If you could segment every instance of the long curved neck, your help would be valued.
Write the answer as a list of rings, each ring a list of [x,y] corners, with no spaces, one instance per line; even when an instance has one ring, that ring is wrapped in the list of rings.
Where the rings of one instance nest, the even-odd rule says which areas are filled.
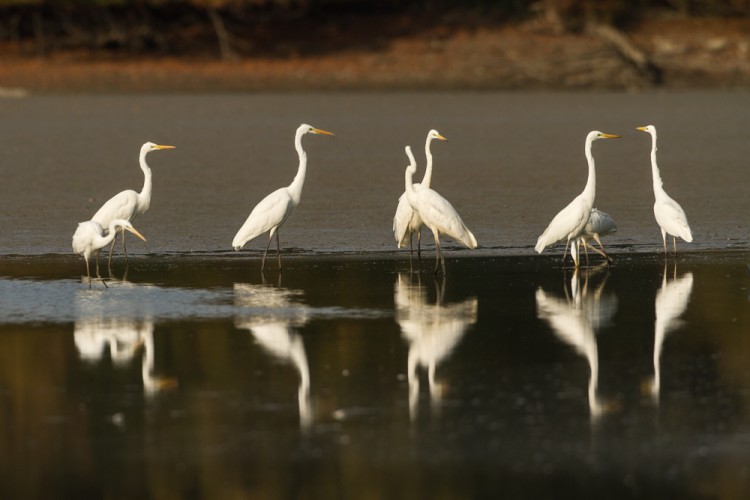
[[[587,138],[585,149],[585,153],[588,164],[588,179],[583,192],[587,198],[591,200],[593,207],[593,203],[596,189],[596,183],[595,162],[591,151],[593,140],[592,138]]]
[[[295,205],[298,204],[301,198],[302,189],[304,184],[306,173],[307,157],[306,153],[302,147],[301,139],[304,134],[302,131],[298,131],[295,137],[295,148],[298,154],[299,160],[299,165],[297,173],[291,184],[288,187],[290,194]]]
[[[110,224],[107,235],[103,236],[97,236],[94,241],[94,248],[103,248],[111,243],[117,234],[116,228],[115,224]]]
[[[426,140],[425,147],[426,164],[426,168],[425,173],[421,182],[421,185],[426,188],[430,187],[432,173],[433,163],[433,157],[431,151],[431,143],[434,138],[430,135]]]
[[[655,193],[663,191],[663,184],[657,164],[656,158],[657,144],[657,140],[656,135],[654,132],[652,135],[652,147],[650,156],[651,160],[653,183],[653,187]]]
[[[414,199],[416,195],[413,185],[413,175],[416,170],[416,166],[412,163],[406,168],[405,175],[405,190],[407,197],[407,199],[411,204]]]
[[[152,172],[146,161],[146,155],[148,154],[148,150],[142,150],[139,159],[140,166],[144,173],[144,182],[142,190],[138,195],[138,212],[142,213],[149,209],[152,190]]]

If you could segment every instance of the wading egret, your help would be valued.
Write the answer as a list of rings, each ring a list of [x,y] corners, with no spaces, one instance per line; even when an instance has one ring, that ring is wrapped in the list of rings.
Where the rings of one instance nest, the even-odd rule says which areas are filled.
[[[676,257],[676,237],[680,237],[687,242],[692,242],[693,237],[685,213],[679,204],[674,200],[665,192],[656,160],[657,140],[656,128],[652,125],[637,128],[637,129],[648,133],[652,136],[651,162],[653,181],[653,188],[655,196],[654,213],[657,222],[661,229],[663,239],[665,258],[667,255],[667,250],[666,233],[673,237],[673,248]]]
[[[301,142],[302,136],[308,133],[315,134],[335,135],[325,130],[318,129],[306,124],[298,126],[295,137],[295,147],[299,157],[299,165],[297,173],[290,185],[279,189],[271,193],[257,204],[235,236],[232,242],[232,247],[238,251],[249,241],[264,233],[269,231],[269,240],[262,258],[261,271],[263,271],[268,250],[272,239],[276,235],[279,272],[282,268],[280,250],[279,229],[291,214],[294,208],[299,204],[306,173],[307,157]]]
[[[421,233],[422,221],[417,212],[412,208],[407,199],[405,191],[399,198],[397,207],[393,222],[393,226],[394,236],[399,248],[405,247],[407,237],[410,245],[410,256],[413,255],[413,233],[417,233],[418,237],[418,257],[421,261]],[[424,187],[429,188],[431,181],[433,162],[433,157],[431,153],[431,142],[435,139],[442,141],[448,141],[437,131],[433,129],[428,132],[425,144],[425,154],[427,162],[424,176],[421,183],[414,183],[413,187],[417,191]]]
[[[601,255],[606,258],[609,264],[612,259],[608,256],[600,238],[616,231],[617,227],[611,216],[593,207],[590,217],[581,235],[581,238],[588,263],[588,259],[587,246]],[[601,246],[601,251],[589,243],[592,238]]]
[[[582,233],[589,219],[595,198],[596,184],[595,163],[591,151],[593,141],[600,139],[620,138],[620,136],[592,130],[587,136],[585,144],[585,153],[588,163],[588,179],[583,192],[579,195],[568,205],[556,215],[536,243],[535,250],[540,253],[547,247],[562,240],[566,241],[566,253],[569,245],[574,244],[576,248],[570,247],[576,269],[579,265],[578,250],[579,237]]]
[[[111,242],[115,238],[117,229],[130,231],[145,242],[145,238],[135,229],[129,221],[122,219],[115,219],[109,223],[107,235],[102,227],[97,221],[87,221],[79,223],[72,239],[72,247],[75,254],[83,255],[86,265],[87,276],[89,281],[89,288],[91,285],[91,280],[89,264],[89,259],[93,254],[96,258],[96,274],[107,287],[99,272],[98,257],[100,250]]]
[[[409,146],[404,149],[411,163],[405,170],[405,188],[409,204],[419,215],[424,225],[432,231],[437,251],[435,273],[437,273],[440,265],[442,265],[443,274],[445,274],[445,265],[441,250],[439,237],[441,233],[451,237],[471,249],[477,248],[477,243],[475,237],[464,223],[459,215],[449,202],[434,190],[423,186],[418,192],[414,189],[412,178],[416,170],[416,162]]]
[[[146,161],[146,155],[151,151],[176,148],[172,146],[155,144],[147,141],[141,148],[139,158],[140,166],[144,174],[144,184],[140,193],[133,190],[125,190],[110,198],[94,215],[91,220],[98,223],[104,228],[108,228],[113,220],[122,219],[132,222],[137,216],[146,212],[150,206],[152,187],[152,172]],[[108,259],[108,268],[111,268],[111,260],[116,240],[116,235],[111,244]],[[123,229],[122,247],[127,263],[127,257],[124,231]],[[97,267],[98,265],[98,253],[97,255]]]

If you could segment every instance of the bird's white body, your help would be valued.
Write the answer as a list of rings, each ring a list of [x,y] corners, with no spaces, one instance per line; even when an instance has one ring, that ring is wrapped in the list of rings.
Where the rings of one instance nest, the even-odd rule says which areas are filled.
[[[599,139],[620,137],[615,135],[607,134],[597,131],[592,131],[587,136],[585,144],[585,153],[588,163],[588,179],[583,192],[579,195],[555,216],[538,240],[535,246],[535,250],[540,253],[547,247],[561,241],[566,241],[566,246],[572,242],[576,243],[583,232],[589,220],[595,199],[596,187],[596,181],[595,164],[591,149],[593,141]],[[577,268],[578,264],[577,252],[571,251]]]
[[[593,238],[597,235],[601,237],[616,232],[617,227],[613,219],[610,215],[595,208],[592,208],[589,220],[584,229],[582,237]]]
[[[404,192],[399,199],[395,215],[393,221],[393,228],[394,236],[399,248],[403,248],[408,240],[411,246],[411,240],[413,233],[417,233],[418,237],[418,246],[421,241],[421,228],[423,223],[419,213],[412,208],[408,201],[406,192]],[[413,187],[415,191],[420,191],[423,187],[430,188],[433,165],[433,157],[431,153],[431,143],[434,138],[443,141],[448,141],[434,129],[428,132],[425,144],[425,154],[427,162],[424,176],[421,183],[414,183]]]
[[[264,233],[269,231],[269,246],[272,238],[276,233],[280,270],[281,262],[278,234],[279,229],[286,221],[300,201],[306,173],[307,161],[307,155],[302,147],[301,140],[302,136],[308,133],[330,135],[334,134],[302,123],[298,128],[295,137],[295,147],[299,157],[299,166],[296,176],[289,186],[278,189],[267,196],[253,209],[245,222],[237,232],[232,242],[232,247],[238,251],[249,241]],[[262,260],[261,269],[263,271],[268,246]]]
[[[91,220],[99,224],[107,231],[110,224],[113,220],[122,219],[131,222],[138,216],[146,212],[150,206],[152,191],[152,172],[146,161],[146,155],[151,151],[174,148],[174,146],[159,145],[147,141],[141,148],[139,156],[139,163],[144,175],[144,183],[141,191],[127,190],[120,192],[108,200],[94,215]],[[123,249],[125,244],[123,235]],[[110,250],[110,260],[112,253]]]
[[[457,212],[448,201],[435,191],[424,186],[418,191],[414,189],[412,180],[413,174],[416,170],[416,162],[409,146],[405,149],[410,161],[405,173],[405,188],[409,204],[419,215],[422,221],[433,233],[437,250],[436,273],[438,263],[442,263],[442,258],[439,240],[439,235],[444,234],[460,242],[471,249],[477,248],[477,241]]]
[[[665,253],[666,256],[666,235],[668,234],[674,238],[674,248],[676,253],[676,237],[680,237],[687,242],[692,242],[693,239],[691,230],[689,226],[685,212],[679,204],[667,194],[663,187],[659,169],[656,162],[657,138],[656,129],[652,124],[644,127],[638,127],[639,130],[649,133],[652,138],[651,160],[653,183],[653,188],[655,197],[654,212],[655,218],[662,231]]]
[[[72,239],[72,248],[75,253],[84,257],[86,263],[87,273],[90,281],[89,260],[92,255],[96,257],[102,248],[109,244],[115,237],[117,228],[130,231],[145,241],[145,239],[132,225],[129,221],[122,219],[116,219],[111,221],[107,229],[106,234],[104,228],[97,221],[87,221],[79,223]],[[99,275],[97,261],[97,277]]]
[[[580,237],[586,251],[587,246],[604,256],[609,262],[610,260],[605,251],[600,238],[617,231],[617,227],[614,221],[610,215],[595,208],[592,208],[589,219]],[[589,243],[591,239],[595,240],[600,245],[601,251]]]

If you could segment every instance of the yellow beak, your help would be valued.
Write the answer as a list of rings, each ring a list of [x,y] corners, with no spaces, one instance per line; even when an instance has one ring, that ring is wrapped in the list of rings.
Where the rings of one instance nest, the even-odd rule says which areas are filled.
[[[311,132],[316,134],[333,135],[331,136],[336,135],[331,132],[316,128],[312,127],[314,128],[311,128]]]
[[[155,145],[156,149],[174,149],[175,147],[176,146],[166,145]]]
[[[644,132],[647,131],[647,127],[643,126],[644,127],[637,127],[637,130],[644,131]]]
[[[145,242],[146,242],[145,236],[144,238],[135,228],[125,227],[125,229],[134,234]]]
[[[447,143],[448,139],[443,136],[439,134],[435,137],[438,139],[442,141],[446,141]]]

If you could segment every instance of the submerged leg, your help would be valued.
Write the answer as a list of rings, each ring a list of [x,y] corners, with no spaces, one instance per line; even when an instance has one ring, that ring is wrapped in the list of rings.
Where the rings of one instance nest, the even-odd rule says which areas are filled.
[[[433,230],[433,231],[437,253],[436,258],[435,274],[437,274],[439,267],[443,267],[442,268],[443,275],[445,275],[445,267],[444,258],[442,254],[439,239],[439,233]]]
[[[563,257],[563,266],[564,268],[565,260],[567,255],[568,247],[570,243],[570,239],[569,239],[566,241],[566,245]],[[571,250],[572,252],[572,249]]]
[[[673,237],[673,246],[674,256],[676,259],[676,237]]]
[[[667,257],[667,249],[666,236],[666,232],[663,228],[661,231],[662,233],[664,249],[664,255],[666,259]]]
[[[270,235],[267,246],[264,252],[262,259],[261,268],[261,272],[264,270],[267,253],[271,243],[273,239],[273,235]]]
[[[571,255],[573,256],[575,269],[579,269],[579,248],[578,239],[575,239],[571,245]]]
[[[91,288],[91,279],[89,263],[88,259],[85,255],[84,257],[85,263],[86,264],[87,278],[88,278],[89,288]]]
[[[276,232],[277,252],[278,264],[279,272],[283,271],[282,270],[282,266],[280,250],[279,231]]]
[[[123,227],[121,231],[122,235],[122,249],[125,257],[126,265],[126,266],[129,265],[128,256],[127,257],[126,247],[125,228]]]
[[[418,239],[417,237],[418,243],[417,253],[418,257],[418,262],[421,270],[421,228],[417,231]]]
[[[108,258],[108,269],[110,273],[111,271],[111,262],[113,254],[115,244],[117,239],[117,235],[116,234],[112,241],[109,251]]]
[[[587,248],[589,246],[588,241],[584,240],[583,246],[585,254],[586,262],[586,266],[590,268],[589,259]]]

